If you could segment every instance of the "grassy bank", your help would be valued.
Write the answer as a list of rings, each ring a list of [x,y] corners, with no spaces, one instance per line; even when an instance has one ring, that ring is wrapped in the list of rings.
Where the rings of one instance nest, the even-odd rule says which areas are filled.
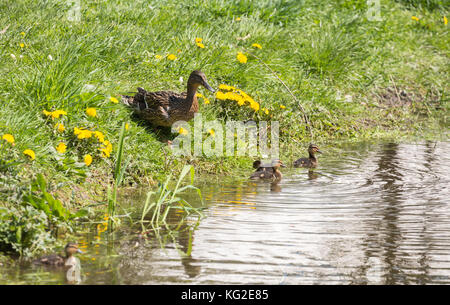
[[[171,174],[180,172],[186,162],[194,164],[197,172],[245,173],[251,166],[251,158],[175,158],[161,135],[162,131],[149,127],[132,116],[131,111],[120,103],[120,95],[132,91],[139,86],[151,91],[164,90],[184,91],[189,73],[200,68],[207,75],[209,83],[216,88],[223,84],[244,90],[259,107],[238,106],[234,101],[217,98],[206,90],[201,90],[200,111],[207,120],[246,119],[280,121],[280,155],[288,161],[303,153],[308,142],[332,146],[333,142],[440,133],[448,129],[449,37],[447,20],[449,12],[443,1],[381,1],[380,21],[368,21],[366,0],[324,1],[118,1],[80,1],[80,20],[72,20],[67,1],[32,1],[18,0],[0,2],[0,136],[10,135],[0,141],[0,205],[10,214],[39,172],[44,175],[49,193],[56,194],[66,208],[74,213],[87,205],[105,203],[100,208],[106,209],[106,188],[114,182],[115,159],[121,125],[126,122],[123,156],[126,166],[124,185],[154,184]],[[310,129],[304,119],[305,113],[310,123]],[[35,211],[21,211],[24,215]]]

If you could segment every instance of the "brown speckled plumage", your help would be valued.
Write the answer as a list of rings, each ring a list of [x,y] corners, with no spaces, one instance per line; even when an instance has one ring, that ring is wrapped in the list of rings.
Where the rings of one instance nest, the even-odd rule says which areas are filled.
[[[44,265],[57,266],[65,266],[68,259],[72,257],[75,253],[82,253],[82,251],[78,249],[78,244],[74,243],[68,243],[65,247],[64,251],[66,256],[65,257],[57,254],[53,254],[45,256],[42,257],[33,261],[34,264]]]
[[[188,121],[192,119],[199,109],[198,101],[196,96],[196,92],[200,84],[210,91],[214,91],[207,82],[206,77],[204,73],[196,70],[190,74],[187,85],[187,92],[179,93],[168,91],[149,92],[141,88],[137,88],[138,91],[134,97],[124,95],[122,101],[127,105],[131,107],[145,120],[156,126],[165,126],[170,127],[174,123],[181,120]]]
[[[271,164],[269,165],[263,165],[260,160],[253,162],[253,166],[256,170],[250,177],[250,179],[255,180],[268,180],[277,181],[277,182],[281,180],[282,176],[281,172],[279,171],[279,167],[285,167],[285,165],[279,160],[273,160]]]

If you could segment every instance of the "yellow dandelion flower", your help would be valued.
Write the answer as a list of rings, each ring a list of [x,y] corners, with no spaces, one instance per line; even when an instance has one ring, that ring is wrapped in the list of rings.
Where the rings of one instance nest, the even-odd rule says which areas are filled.
[[[448,20],[446,16],[444,16],[443,19],[445,25],[449,24],[448,23]]]
[[[128,130],[129,130],[129,125],[127,122],[125,125],[125,129]]]
[[[20,35],[25,36],[25,32],[21,32]]]
[[[25,45],[24,43],[20,43],[19,45],[22,49],[23,47],[24,49]]]
[[[29,156],[31,160],[35,160],[35,155],[34,151],[30,149],[27,149],[23,151],[23,154]]]
[[[215,137],[215,131],[213,129],[209,129],[211,130],[208,130],[208,133],[213,137]]]
[[[167,57],[168,60],[174,61],[177,57],[173,54],[169,54]]]
[[[96,138],[97,138],[100,143],[103,143],[105,141],[104,134],[100,131],[95,131],[94,134]]]
[[[61,154],[65,153],[67,147],[65,143],[61,142],[60,142],[56,148],[57,152],[61,153]]]
[[[92,131],[88,130],[82,130],[80,134],[78,136],[79,139],[91,138],[92,136]]]
[[[252,102],[253,100],[250,96],[241,90],[239,90],[241,95],[246,99],[250,101],[248,102]]]
[[[188,131],[185,129],[181,127],[180,127],[178,131],[180,135],[181,134],[184,135],[188,134]]]
[[[253,101],[250,105],[250,109],[251,107],[255,112],[259,110],[260,108],[260,107],[259,103]]]
[[[245,103],[245,99],[241,96],[237,94],[236,95],[234,99],[238,104],[239,106],[243,106]]]
[[[110,97],[110,101],[116,104],[119,102],[117,98],[114,97]]]
[[[112,144],[107,140],[106,139],[103,143],[104,147],[100,148],[99,149],[100,153],[101,151],[101,156],[104,158],[109,158],[112,151]]]
[[[246,63],[247,61],[247,56],[245,56],[242,52],[238,52],[237,56],[237,60],[241,63]]]
[[[226,92],[224,93],[223,94],[223,98],[221,99],[228,100],[232,99],[232,92]]]
[[[104,222],[99,224],[98,223],[97,228],[98,234],[102,233],[106,231],[108,227],[108,223],[106,222]]]
[[[411,19],[415,21],[419,21],[419,18],[415,16],[412,16]]]
[[[203,94],[199,93],[196,93],[196,96],[199,98],[203,98],[204,97]]]
[[[204,104],[209,104],[210,102],[210,100],[206,98],[204,98]]]
[[[225,93],[224,93],[220,91],[219,90],[216,94],[216,98],[220,100],[226,100],[226,96]]]
[[[84,164],[85,162],[86,166],[88,166],[92,163],[92,159],[93,160],[91,155],[89,154],[88,154],[84,156]]]
[[[97,115],[96,109],[91,107],[89,107],[86,109],[86,113],[87,115],[92,117],[96,117]]]
[[[58,130],[58,132],[62,133],[65,129],[64,125],[61,123],[56,123],[54,127]]]
[[[200,48],[205,48],[204,44],[202,43],[196,43],[196,45]]]
[[[52,119],[56,119],[54,118],[58,119],[60,116],[64,115],[67,115],[67,112],[63,110],[56,110],[50,113],[50,114],[52,117]]]
[[[92,136],[92,131],[83,129],[80,129],[76,127],[74,129],[74,134],[78,136],[77,137],[78,139],[82,139],[91,138]]]
[[[195,38],[195,42],[197,43],[201,43],[202,42],[202,38]]]
[[[287,108],[283,105],[280,105],[281,110],[282,109],[283,109]]]
[[[253,43],[252,46],[253,47],[260,49],[262,49],[262,46],[261,45],[257,43]]]
[[[238,17],[234,20],[239,21],[242,19],[239,17]]]
[[[267,115],[269,114],[269,110],[267,108],[263,108],[264,113]]]
[[[219,84],[219,89],[225,91],[229,91],[234,90],[236,89],[232,86],[227,85],[225,84],[221,84],[220,86]]]
[[[155,58],[159,60],[160,59],[162,59],[162,56],[160,55],[155,55]]]
[[[43,110],[43,114],[47,116],[51,116],[52,118],[53,119],[58,118],[63,115],[67,115],[67,112],[63,110],[56,110],[51,112],[46,110]]]
[[[2,139],[6,141],[11,144],[13,144],[15,141],[14,136],[10,134],[4,134],[2,137]]]

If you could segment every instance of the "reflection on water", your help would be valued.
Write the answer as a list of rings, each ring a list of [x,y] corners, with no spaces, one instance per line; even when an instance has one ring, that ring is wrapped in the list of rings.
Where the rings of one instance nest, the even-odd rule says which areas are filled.
[[[74,257],[70,257],[70,262],[66,262],[67,269],[66,274],[66,280],[68,284],[80,284],[81,282],[81,264],[78,258]]]
[[[85,254],[79,256],[82,265],[81,276],[82,284],[162,284],[181,283],[204,284],[411,284],[450,283],[450,214],[449,199],[450,142],[428,142],[421,144],[361,144],[344,147],[341,152],[321,156],[319,167],[313,171],[305,169],[287,169],[281,182],[277,184],[249,181],[198,182],[208,208],[204,212],[207,217],[198,222],[195,216],[182,223],[177,232],[160,232],[159,238],[149,235],[141,236],[136,229],[129,228],[112,236],[88,234],[82,236]],[[0,282],[48,283],[65,282],[52,272],[23,267],[17,272],[0,272]],[[183,214],[174,212],[170,215],[172,222],[178,223]],[[141,204],[146,199],[143,195],[132,204]]]

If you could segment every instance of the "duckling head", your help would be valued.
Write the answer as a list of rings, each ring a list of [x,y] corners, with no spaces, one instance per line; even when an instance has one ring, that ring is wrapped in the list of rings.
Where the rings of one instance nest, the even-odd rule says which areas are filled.
[[[188,81],[188,86],[191,85],[197,86],[200,85],[204,86],[206,89],[212,92],[215,92],[215,90],[209,85],[207,81],[206,76],[202,71],[196,70],[190,74]]]
[[[262,164],[260,160],[257,160],[253,162],[253,168],[258,169],[261,165]]]
[[[320,151],[319,147],[315,144],[310,144],[308,148],[308,153],[309,151],[310,155],[314,155],[316,153],[322,153],[322,151]]]
[[[274,160],[272,160],[272,167],[276,168],[277,170],[280,167],[286,167],[286,165],[284,165],[282,161],[278,159]]]
[[[84,253],[78,248],[78,244],[77,243],[69,242],[65,247],[65,252],[67,257],[69,257],[76,253]]]

